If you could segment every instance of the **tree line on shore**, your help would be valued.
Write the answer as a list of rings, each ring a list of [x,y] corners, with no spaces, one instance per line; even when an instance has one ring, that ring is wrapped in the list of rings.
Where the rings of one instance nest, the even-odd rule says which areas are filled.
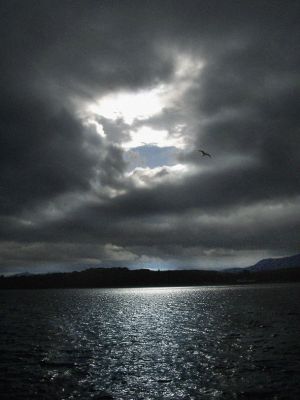
[[[270,271],[253,271],[242,270],[234,273],[225,271],[197,270],[166,270],[162,271],[145,269],[131,270],[127,268],[93,268],[78,272],[37,274],[31,275],[0,277],[0,289],[32,289],[55,288],[88,288],[131,287],[172,286],[222,285],[239,284],[268,283],[293,282],[300,282],[300,267],[287,268]]]

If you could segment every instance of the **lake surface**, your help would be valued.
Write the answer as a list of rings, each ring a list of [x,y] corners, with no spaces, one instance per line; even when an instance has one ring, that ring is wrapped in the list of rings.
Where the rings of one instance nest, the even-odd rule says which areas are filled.
[[[0,391],[3,399],[134,399],[300,399],[300,285],[286,285],[174,288],[34,290],[0,291]]]

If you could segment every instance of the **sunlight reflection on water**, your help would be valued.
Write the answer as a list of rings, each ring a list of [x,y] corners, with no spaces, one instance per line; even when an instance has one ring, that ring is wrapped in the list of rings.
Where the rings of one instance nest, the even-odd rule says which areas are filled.
[[[300,387],[295,375],[300,372],[299,357],[300,350],[298,337],[300,322],[298,306],[300,298],[298,285],[219,287],[99,289],[75,290],[20,291],[0,291],[0,298],[2,306],[0,336],[1,366],[4,372],[0,387],[7,398],[80,399],[112,397],[116,399],[229,399],[284,398],[287,389],[291,399],[299,397]]]

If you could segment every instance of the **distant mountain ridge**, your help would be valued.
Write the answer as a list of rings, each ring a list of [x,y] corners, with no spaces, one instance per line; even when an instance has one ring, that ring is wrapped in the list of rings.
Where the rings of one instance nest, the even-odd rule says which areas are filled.
[[[0,289],[35,289],[58,288],[102,288],[125,287],[187,286],[248,284],[259,283],[275,283],[300,282],[300,255],[288,257],[278,259],[272,259],[262,260],[253,266],[246,268],[241,268],[233,273],[226,271],[198,270],[174,270],[156,271],[147,269],[131,270],[127,268],[93,268],[80,271],[43,274],[14,276],[0,276]]]
[[[269,271],[273,270],[291,268],[300,267],[300,254],[296,254],[296,255],[286,257],[276,258],[271,258],[263,259],[258,262],[252,266],[244,268],[243,269],[243,270],[252,272]]]

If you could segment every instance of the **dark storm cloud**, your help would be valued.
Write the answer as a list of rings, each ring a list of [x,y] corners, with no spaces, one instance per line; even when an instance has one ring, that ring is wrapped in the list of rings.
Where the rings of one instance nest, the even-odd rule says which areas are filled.
[[[0,123],[1,135],[1,176],[0,187],[2,191],[4,212],[11,208],[13,212],[27,205],[72,190],[81,190],[88,189],[89,181],[93,176],[97,163],[95,152],[90,152],[89,147],[98,148],[100,154],[104,146],[100,139],[89,133],[84,132],[82,126],[70,110],[70,97],[84,95],[94,96],[111,89],[123,87],[136,87],[164,77],[171,71],[171,64],[162,60],[156,56],[152,42],[145,43],[145,32],[141,31],[137,37],[132,24],[134,17],[129,6],[128,16],[124,15],[112,5],[91,2],[85,5],[79,2],[17,2],[2,2],[1,34],[2,38],[0,83],[2,91]],[[123,165],[122,157],[118,158],[120,165],[116,164],[117,150],[110,146],[112,154],[106,156],[107,163],[102,164],[101,169],[108,165],[108,171],[100,171],[106,181],[112,170],[121,170]],[[113,141],[115,136],[110,132]]]
[[[105,257],[105,251],[98,252],[86,243],[112,243],[133,249],[140,255],[146,254],[149,247],[153,245],[160,257],[170,253],[185,254],[188,247],[266,250],[279,249],[297,251],[297,233],[300,229],[299,217],[283,210],[293,210],[300,193],[299,154],[300,150],[299,117],[299,3],[295,1],[208,2],[196,1],[113,1],[109,2],[49,1],[5,1],[1,3],[0,124],[0,165],[1,261],[13,265],[41,261],[72,261],[81,259]],[[142,124],[153,128],[175,130],[176,124],[187,123],[195,149],[203,147],[213,154],[212,160],[204,160],[192,149],[178,153],[178,160],[196,169],[191,176],[151,184],[146,188],[135,188],[124,175],[127,165],[119,145],[122,140],[128,139],[129,127],[122,119],[114,121],[99,117],[107,138],[101,137],[93,127],[85,125],[75,111],[73,101],[83,102],[120,89],[134,90],[172,81],[175,69],[174,54],[179,58],[187,54],[205,61],[199,77],[183,96],[184,113],[178,104],[147,120],[134,122],[135,129]],[[70,194],[81,196],[93,193],[94,198],[69,211],[65,206],[55,218],[34,216],[45,207]],[[253,207],[262,220],[259,226],[247,217],[246,207]],[[183,221],[181,216],[200,215],[203,219],[197,224],[191,219]],[[122,190],[122,194],[109,199],[106,190]],[[267,204],[276,204],[279,208],[266,216]],[[71,250],[63,255],[63,245]],[[227,213],[231,218],[221,219]]]
[[[31,2],[14,1],[3,3],[2,20],[3,53],[13,69],[12,73],[7,71],[8,75],[19,78],[24,77],[24,72],[29,75],[30,82],[25,81],[24,86],[32,89],[31,85],[33,80],[39,84],[38,90],[43,91],[42,85],[53,85],[56,91],[74,90],[76,94],[83,92],[94,94],[95,88],[104,90],[122,87],[135,87],[146,84],[158,77],[165,77],[170,73],[172,66],[169,62],[164,63],[158,56],[155,49],[147,38],[147,26],[143,27],[139,14],[143,14],[143,9],[135,6],[134,2],[125,4],[121,2],[99,2],[89,1],[85,3],[78,1],[61,1]]]
[[[1,213],[14,213],[25,207],[29,207],[41,201],[72,190],[87,190],[89,186],[89,180],[92,176],[94,167],[97,163],[95,156],[84,150],[84,143],[89,140],[90,133],[85,135],[79,122],[66,111],[53,112],[45,105],[40,102],[27,100],[25,104],[21,103],[14,103],[10,109],[5,104],[1,109],[1,145],[0,150],[1,176],[0,181],[2,200]],[[97,138],[100,151],[101,147],[101,141]]]

